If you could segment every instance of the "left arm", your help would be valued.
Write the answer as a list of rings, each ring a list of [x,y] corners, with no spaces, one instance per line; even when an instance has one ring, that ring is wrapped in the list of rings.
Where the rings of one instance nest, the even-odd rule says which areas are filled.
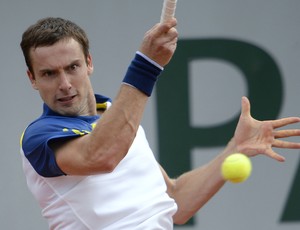
[[[275,130],[278,128],[286,126],[300,121],[300,118],[296,117],[292,117],[269,121],[258,121],[251,117],[250,110],[250,104],[247,98],[243,96],[242,101],[242,111],[234,136],[221,154],[205,165],[183,174],[176,179],[170,179],[165,171],[161,168],[165,180],[167,185],[167,191],[170,197],[174,198],[178,206],[178,211],[173,217],[175,224],[183,224],[187,221],[208,201],[214,196],[224,184],[225,182],[221,175],[220,170],[223,160],[229,155],[236,152],[243,153],[250,157],[260,154],[266,155],[278,161],[282,162],[285,160],[284,157],[273,151],[272,147],[282,148],[299,149],[300,147],[300,143],[296,143],[277,139],[300,135],[300,129],[293,129]]]
[[[224,184],[225,182],[219,172],[221,163],[224,158],[225,157],[221,154],[207,164],[203,166],[190,171],[183,174],[177,178],[173,179],[169,178],[167,174],[162,167],[160,167],[167,185],[167,192],[175,201],[178,207],[177,211],[173,217],[174,224],[183,224],[187,222],[191,217],[215,195]]]

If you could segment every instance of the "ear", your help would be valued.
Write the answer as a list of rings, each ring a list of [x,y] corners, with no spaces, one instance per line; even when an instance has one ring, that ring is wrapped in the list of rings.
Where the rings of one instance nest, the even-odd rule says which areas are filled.
[[[87,57],[87,62],[88,74],[89,76],[92,75],[94,69],[92,59],[92,57],[90,53]]]
[[[33,89],[38,90],[37,83],[36,85],[36,80],[33,74],[28,70],[27,71],[27,75],[30,81],[33,88]]]

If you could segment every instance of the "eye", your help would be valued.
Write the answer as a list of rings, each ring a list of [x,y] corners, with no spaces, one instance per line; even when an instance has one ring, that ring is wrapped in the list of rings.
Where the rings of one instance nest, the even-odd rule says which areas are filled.
[[[73,64],[69,66],[69,70],[72,71],[76,71],[79,66],[78,64]]]
[[[54,75],[55,73],[53,72],[55,71],[47,70],[43,72],[42,75],[42,76],[46,77],[50,77]]]

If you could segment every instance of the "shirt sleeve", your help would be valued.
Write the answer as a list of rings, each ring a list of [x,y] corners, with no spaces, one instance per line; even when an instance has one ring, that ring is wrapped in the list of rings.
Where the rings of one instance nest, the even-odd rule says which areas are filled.
[[[50,146],[50,142],[56,140],[65,140],[76,137],[84,135],[90,132],[89,126],[84,125],[80,123],[72,122],[72,127],[68,124],[62,121],[50,119],[45,119],[39,120],[33,123],[25,130],[21,145],[26,158],[27,158],[32,166],[38,174],[44,177],[53,177],[65,175],[65,173],[61,170],[57,164],[54,153]]]

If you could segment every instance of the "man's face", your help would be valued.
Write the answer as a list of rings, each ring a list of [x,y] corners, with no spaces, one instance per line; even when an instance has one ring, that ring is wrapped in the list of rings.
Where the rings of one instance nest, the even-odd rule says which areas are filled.
[[[81,47],[79,43],[73,39],[68,39],[66,40],[62,40],[51,46],[39,47],[30,50],[30,55],[32,62],[33,73],[27,71],[28,76],[34,89],[38,90],[44,102],[54,111],[59,113],[59,114],[72,116],[85,115],[94,115],[95,107],[93,100],[94,100],[94,95],[89,78],[93,71],[93,68],[91,56],[88,56],[87,61],[86,60]]]

